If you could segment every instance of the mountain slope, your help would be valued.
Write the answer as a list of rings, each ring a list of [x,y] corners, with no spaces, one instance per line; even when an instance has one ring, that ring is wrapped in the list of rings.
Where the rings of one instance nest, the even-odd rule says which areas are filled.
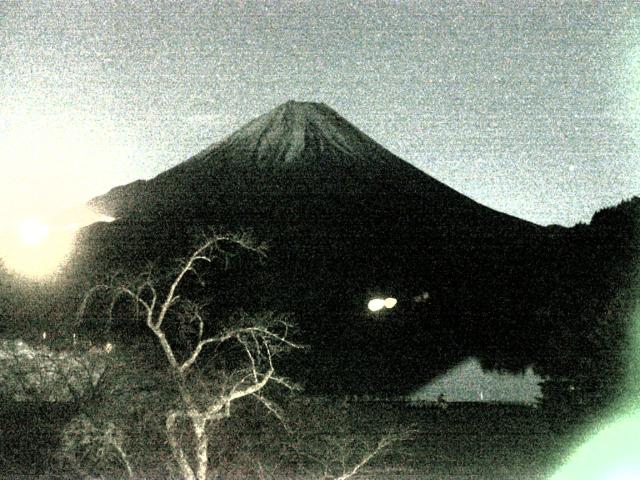
[[[226,139],[205,149],[188,160],[148,181],[138,181],[128,185],[117,187],[105,195],[92,200],[89,204],[101,212],[118,218],[138,214],[150,215],[165,214],[193,203],[222,201],[225,196],[236,197],[243,196],[256,197],[297,194],[301,195],[367,197],[411,196],[440,207],[450,203],[448,210],[482,210],[484,214],[506,219],[506,214],[499,215],[463,196],[394,155],[353,126],[334,111],[323,104],[288,102],[250,122]],[[513,225],[527,223],[514,218]],[[384,202],[375,201],[376,206],[384,206]]]

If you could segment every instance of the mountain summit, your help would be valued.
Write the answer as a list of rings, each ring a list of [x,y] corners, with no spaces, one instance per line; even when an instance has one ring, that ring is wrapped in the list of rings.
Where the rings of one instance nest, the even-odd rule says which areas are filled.
[[[255,164],[261,166],[315,161],[319,161],[337,154],[354,160],[372,152],[375,142],[359,131],[333,110],[323,104],[289,101],[250,122],[232,135],[219,146],[223,148],[236,149],[245,153],[247,159],[251,159]]]
[[[191,159],[192,161],[215,154],[233,158],[238,166],[250,164],[254,168],[284,168],[303,165],[310,166],[316,163],[330,167],[330,160],[340,159],[343,167],[354,167],[368,163],[367,168],[397,168],[399,164],[398,159],[325,104],[318,103],[289,101],[264,114],[251,121],[221,142],[213,145]],[[377,165],[370,164],[375,158]]]
[[[152,216],[191,206],[199,209],[203,202],[211,206],[233,202],[245,203],[250,199],[264,204],[264,196],[290,200],[292,195],[333,198],[341,196],[373,208],[385,209],[397,200],[388,200],[389,196],[415,197],[415,201],[455,211],[480,209],[492,216],[496,213],[467,198],[396,156],[354,126],[332,109],[321,103],[288,101],[248,123],[225,139],[208,147],[186,161],[148,181],[139,181],[116,188],[90,202],[91,206],[102,213],[118,218],[134,215]]]

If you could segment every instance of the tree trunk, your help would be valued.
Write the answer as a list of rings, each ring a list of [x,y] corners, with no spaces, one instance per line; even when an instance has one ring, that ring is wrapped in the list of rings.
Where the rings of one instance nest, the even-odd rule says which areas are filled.
[[[206,428],[207,420],[205,416],[201,415],[191,416],[191,419],[196,438],[196,450],[197,472],[196,471],[197,480],[206,480],[208,468],[208,438],[206,434]]]
[[[166,427],[169,444],[170,444],[174,457],[178,463],[183,480],[196,480],[196,476],[193,471],[179,442],[175,430],[175,426],[178,414],[174,411],[169,413],[166,420]]]

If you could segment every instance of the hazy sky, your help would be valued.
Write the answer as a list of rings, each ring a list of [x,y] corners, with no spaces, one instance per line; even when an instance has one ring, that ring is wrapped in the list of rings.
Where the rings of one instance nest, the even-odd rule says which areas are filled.
[[[83,201],[118,184],[156,175],[226,135],[250,119],[289,99],[319,101],[326,103],[393,152],[461,192],[493,208],[543,224],[587,222],[594,210],[640,193],[640,9],[635,1],[373,2],[287,2],[47,1],[1,0],[0,5],[0,109],[1,215]],[[24,200],[38,193],[42,201]]]

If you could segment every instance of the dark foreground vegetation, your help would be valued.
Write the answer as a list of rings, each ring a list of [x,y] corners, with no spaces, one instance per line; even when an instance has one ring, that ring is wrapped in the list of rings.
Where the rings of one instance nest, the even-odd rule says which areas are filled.
[[[375,445],[378,439],[389,431],[411,431],[411,437],[376,456],[359,472],[360,478],[437,479],[545,479],[568,451],[570,439],[567,433],[557,430],[554,418],[541,409],[517,405],[451,404],[445,412],[434,407],[417,408],[401,402],[346,402],[342,399],[297,397],[286,404],[290,432],[247,404],[243,409],[244,415],[237,415],[211,431],[211,457],[221,478],[332,478],[324,474],[341,472],[342,463],[351,464]],[[126,469],[113,452],[103,451],[104,458],[91,464],[91,456],[84,457],[86,471],[82,472],[65,455],[61,432],[76,412],[73,408],[15,405],[4,403],[2,409],[1,423],[3,435],[0,464],[3,477],[41,475],[45,477],[78,477],[127,478]],[[123,445],[130,453],[136,478],[165,478],[172,473],[170,455],[162,436],[144,438],[140,425],[128,425],[130,437]]]
[[[312,389],[300,392],[301,383],[315,383],[314,372],[293,381],[281,374],[306,355],[312,328],[300,340],[289,316],[260,310],[252,303],[247,314],[229,265],[249,284],[253,279],[251,267],[263,257],[263,247],[242,236],[228,237],[177,262],[131,272],[114,272],[75,291],[68,290],[60,303],[55,290],[17,288],[11,281],[0,284],[1,358],[0,472],[1,476],[40,475],[49,478],[183,478],[191,480],[243,478],[315,478],[343,480],[357,476],[376,478],[543,479],[558,465],[573,443],[571,432],[619,396],[632,347],[629,314],[637,303],[637,220],[640,203],[637,199],[596,215],[591,225],[556,232],[559,269],[549,276],[551,294],[537,298],[536,324],[521,324],[515,329],[505,328],[520,317],[504,315],[505,329],[487,330],[486,344],[494,347],[490,355],[478,355],[488,368],[516,370],[524,360],[509,340],[515,334],[536,347],[529,363],[547,379],[540,408],[484,404],[452,405],[445,411],[393,402],[345,402],[343,394],[328,391],[320,398]],[[354,368],[353,379],[361,369],[373,377],[380,362],[393,363],[374,346],[397,330],[361,320],[350,325],[364,338],[377,330],[376,344],[350,343],[334,334],[332,344],[315,341],[312,346],[331,358],[338,347],[361,359],[359,364],[340,362],[340,369],[324,370],[326,388],[330,373]],[[456,356],[433,339],[422,338],[422,349],[440,349],[442,355]],[[378,363],[365,364],[358,353],[366,346]],[[394,327],[404,335],[414,331],[400,323]]]

